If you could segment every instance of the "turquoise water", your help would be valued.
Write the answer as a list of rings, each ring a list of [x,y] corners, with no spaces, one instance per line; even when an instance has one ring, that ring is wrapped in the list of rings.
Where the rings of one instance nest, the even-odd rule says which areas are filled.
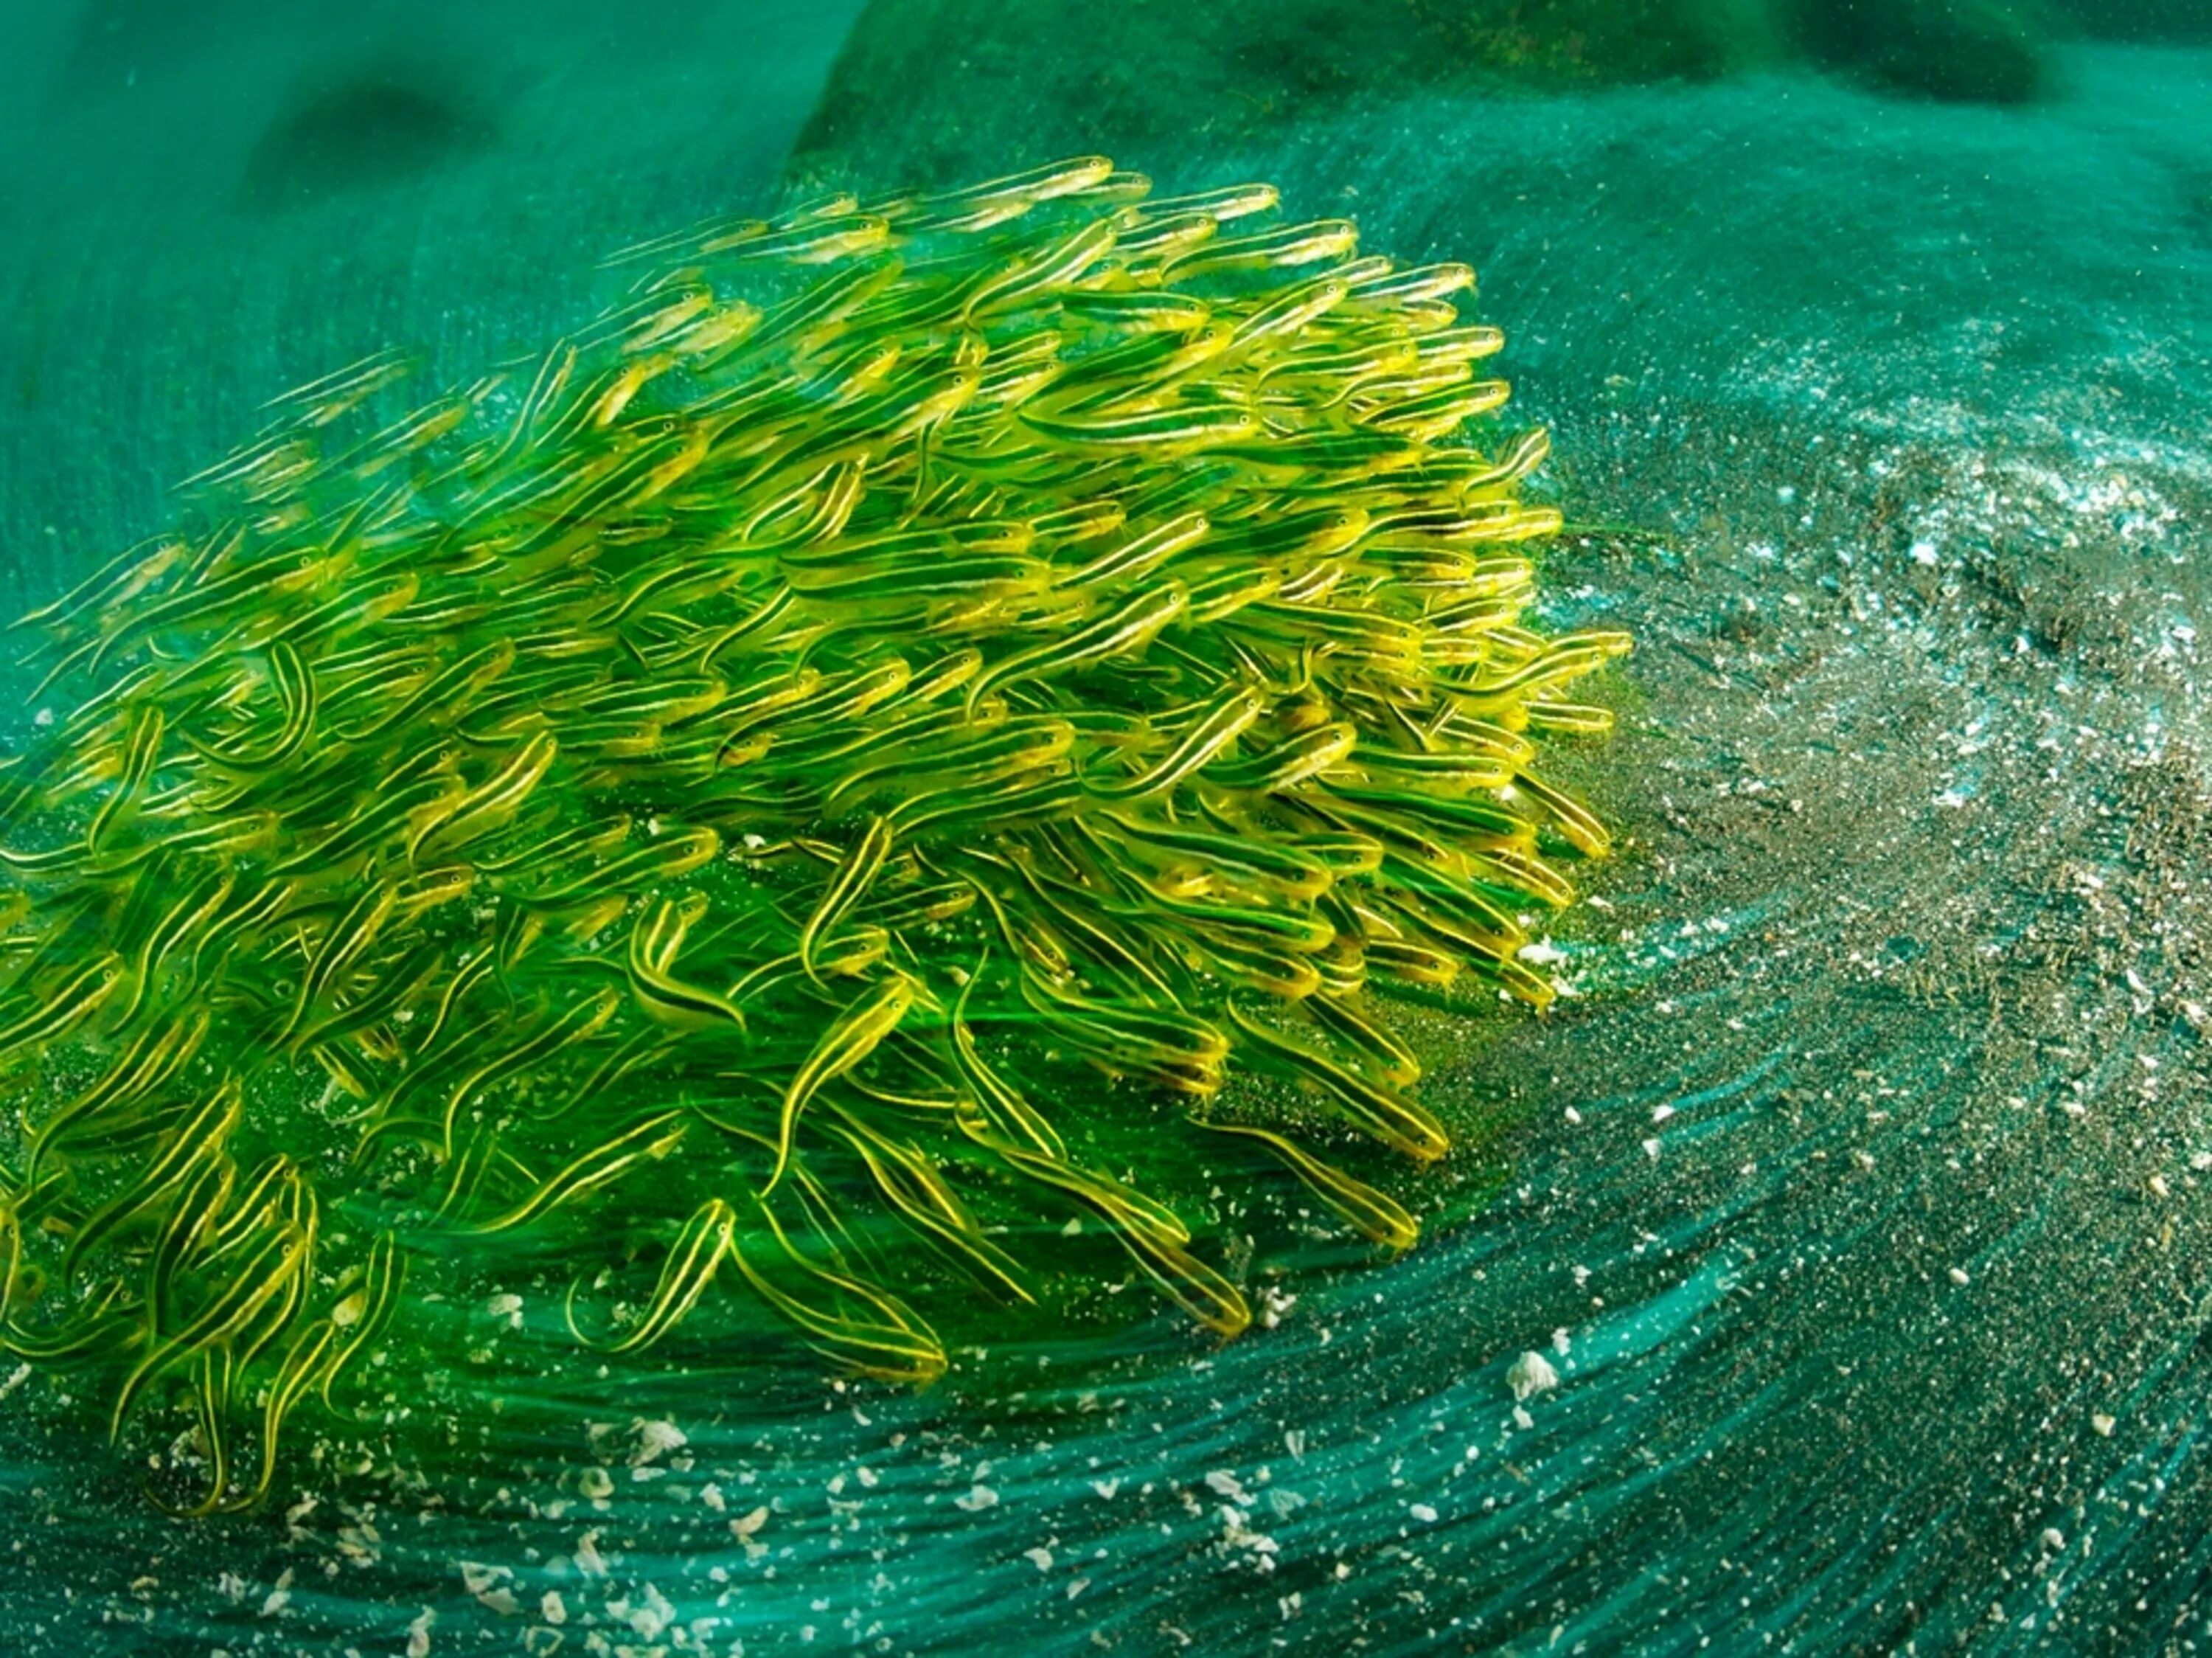
[[[1373,247],[1476,263],[1522,411],[1553,427],[1556,488],[1577,515],[1651,533],[1562,542],[1547,564],[1555,619],[1638,632],[1623,731],[1579,779],[1630,843],[1556,942],[1582,997],[1549,1015],[1466,1032],[1431,1094],[1513,1110],[1510,1179],[1487,1211],[1389,1265],[1304,1268],[1273,1325],[1215,1350],[1162,1317],[1115,1338],[970,1353],[930,1392],[830,1383],[764,1360],[707,1378],[579,1373],[441,1444],[399,1423],[355,1466],[306,1467],[266,1514],[185,1526],[149,1511],[66,1384],[0,1374],[6,1545],[0,1649],[37,1652],[934,1651],[2161,1650],[2208,1640],[2204,1322],[2211,1312],[2204,734],[2212,189],[2212,56],[2181,46],[2067,46],[2051,94],[2020,109],[1913,103],[1778,66],[1716,84],[1544,94],[1382,88],[1276,125],[1116,157],[1178,183],[1268,177],[1298,213],[1353,213]],[[548,337],[582,307],[599,251],[713,210],[767,204],[858,8],[723,5],[611,24],[598,8],[321,26],[238,8],[28,7],[0,26],[10,162],[0,224],[0,537],[11,612],[163,521],[165,486],[228,443],[270,393],[392,338],[426,342],[453,376]],[[519,1375],[559,1344],[558,1311],[451,1309],[457,1341],[501,1344]],[[1016,100],[957,113],[969,150],[1025,162],[1038,118]],[[466,1379],[422,1377],[421,1417],[473,1396]],[[365,76],[408,97],[332,98]]]

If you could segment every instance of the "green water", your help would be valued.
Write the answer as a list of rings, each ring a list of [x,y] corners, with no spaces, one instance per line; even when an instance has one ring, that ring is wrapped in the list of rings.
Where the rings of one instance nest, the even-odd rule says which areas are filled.
[[[1556,940],[1578,1001],[1455,1036],[1431,1097],[1513,1114],[1511,1179],[1488,1210],[1389,1266],[1302,1266],[1273,1324],[1218,1350],[1164,1316],[1115,1335],[969,1350],[930,1392],[830,1382],[742,1355],[710,1378],[577,1366],[550,1310],[432,1309],[458,1352],[496,1348],[496,1391],[460,1362],[404,1381],[412,1414],[298,1469],[268,1513],[184,1526],[149,1511],[68,1382],[0,1375],[0,1652],[1184,1651],[2166,1650],[2205,1641],[2208,1251],[2205,691],[2212,180],[2212,55],[2180,45],[2057,46],[2044,95],[2020,107],[1918,102],[1775,60],[1705,84],[1492,88],[1408,76],[1231,121],[1229,68],[1187,58],[1188,130],[1153,124],[1115,155],[1171,187],[1267,177],[1299,215],[1352,214],[1374,248],[1475,263],[1522,411],[1554,430],[1553,488],[1582,516],[1652,533],[1563,541],[1547,559],[1547,621],[1635,631],[1620,735],[1577,777],[1629,844]],[[375,20],[225,6],[32,5],[0,21],[8,166],[0,191],[0,607],[13,613],[167,518],[166,486],[228,445],[271,392],[392,339],[424,343],[452,378],[544,341],[585,307],[599,251],[713,210],[769,205],[859,8],[395,9]],[[1093,114],[1019,56],[914,61],[902,119],[860,128],[835,165],[998,172],[1093,137]],[[1535,1350],[1558,1384],[1516,1397]]]

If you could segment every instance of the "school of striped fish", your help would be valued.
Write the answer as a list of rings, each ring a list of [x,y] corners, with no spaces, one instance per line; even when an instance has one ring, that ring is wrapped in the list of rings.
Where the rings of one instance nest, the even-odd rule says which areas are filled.
[[[0,1053],[14,1105],[0,1136],[0,1348],[34,1363],[96,1368],[114,1432],[149,1411],[193,1413],[192,1513],[250,1504],[272,1489],[283,1423],[310,1396],[332,1406],[404,1303],[410,1261],[538,1240],[580,1275],[566,1310],[576,1339],[605,1351],[652,1347],[722,1287],[746,1291],[848,1370],[927,1381],[947,1359],[913,1299],[956,1281],[1018,1304],[1071,1214],[1111,1237],[1169,1301],[1225,1337],[1252,1315],[1182,1215],[1129,1177],[1114,1136],[1271,1157],[1344,1224],[1393,1249],[1415,1240],[1414,1216],[1345,1166],[1363,1140],[1419,1164],[1448,1149],[1390,1015],[1395,991],[1544,1005],[1553,988],[1519,957],[1530,919],[1570,899],[1557,860],[1603,855],[1606,830],[1534,769],[1540,740],[1607,727],[1569,687],[1627,649],[1625,635],[1534,630],[1530,550],[1560,519],[1517,496],[1547,440],[1498,421],[1498,332],[1458,318],[1469,269],[1360,256],[1348,222],[1279,222],[1266,186],[1162,200],[1143,177],[1085,157],[964,190],[703,223],[615,254],[623,299],[536,358],[422,400],[410,357],[385,353],[283,395],[258,436],[185,484],[184,522],[20,622],[38,716],[0,766]]]

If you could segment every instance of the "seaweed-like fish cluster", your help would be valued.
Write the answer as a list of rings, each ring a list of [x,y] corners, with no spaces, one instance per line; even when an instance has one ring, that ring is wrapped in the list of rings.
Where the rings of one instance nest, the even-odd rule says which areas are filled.
[[[640,276],[623,300],[535,360],[407,407],[408,358],[383,354],[283,396],[257,439],[189,482],[190,521],[25,619],[58,706],[0,774],[0,1051],[20,1131],[0,1167],[0,1347],[33,1361],[106,1366],[117,1428],[151,1397],[197,1402],[207,1510],[265,1491],[288,1412],[337,1384],[394,1311],[411,1257],[540,1237],[637,1277],[627,1308],[568,1307],[580,1340],[630,1351],[664,1338],[720,1278],[744,1283],[814,1345],[861,1372],[927,1379],[945,1361],[866,1207],[998,1296],[1033,1295],[1015,1244],[1076,1211],[1108,1229],[1170,1300],[1224,1335],[1249,1313],[1173,1210],[1109,1168],[1113,1132],[1232,1135],[1276,1156],[1346,1223],[1394,1247],[1417,1235],[1405,1208],[1337,1165],[1340,1129],[1425,1161],[1448,1146],[1369,982],[1471,986],[1541,1006],[1550,987],[1519,960],[1522,913],[1570,897],[1540,850],[1603,851],[1602,827],[1532,770],[1538,736],[1607,725],[1562,690],[1626,648],[1615,633],[1547,637],[1522,624],[1534,570],[1520,546],[1559,523],[1515,494],[1546,441],[1482,422],[1507,393],[1478,369],[1502,341],[1454,311],[1470,271],[1358,257],[1349,222],[1270,223],[1271,187],[1153,200],[1146,180],[1090,157],[961,191],[702,224],[614,256]],[[1127,1082],[1041,1094],[1035,1079],[1073,1059]],[[1232,1067],[1299,1087],[1223,1090]]]

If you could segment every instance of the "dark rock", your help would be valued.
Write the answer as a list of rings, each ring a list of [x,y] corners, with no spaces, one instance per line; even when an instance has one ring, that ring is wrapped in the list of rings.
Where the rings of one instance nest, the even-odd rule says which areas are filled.
[[[2012,0],[1786,0],[1793,39],[1814,62],[1889,90],[1953,101],[2023,102],[2047,89],[2039,15]]]
[[[1367,96],[1421,86],[1589,85],[1718,76],[1766,56],[1765,0],[1401,0],[1389,5],[1334,0],[1233,0],[1199,6],[1167,0],[873,0],[853,34],[793,158],[795,172],[811,180],[856,174],[925,183],[962,180],[1067,154],[1093,151],[1130,155],[1219,149]]]
[[[490,119],[436,72],[390,65],[350,71],[308,86],[270,122],[252,149],[246,167],[243,189],[249,201],[265,205],[414,177],[489,143],[495,132]]]
[[[2051,9],[2064,26],[2094,38],[2136,42],[2175,44],[2212,42],[2212,0],[2045,0]]]

